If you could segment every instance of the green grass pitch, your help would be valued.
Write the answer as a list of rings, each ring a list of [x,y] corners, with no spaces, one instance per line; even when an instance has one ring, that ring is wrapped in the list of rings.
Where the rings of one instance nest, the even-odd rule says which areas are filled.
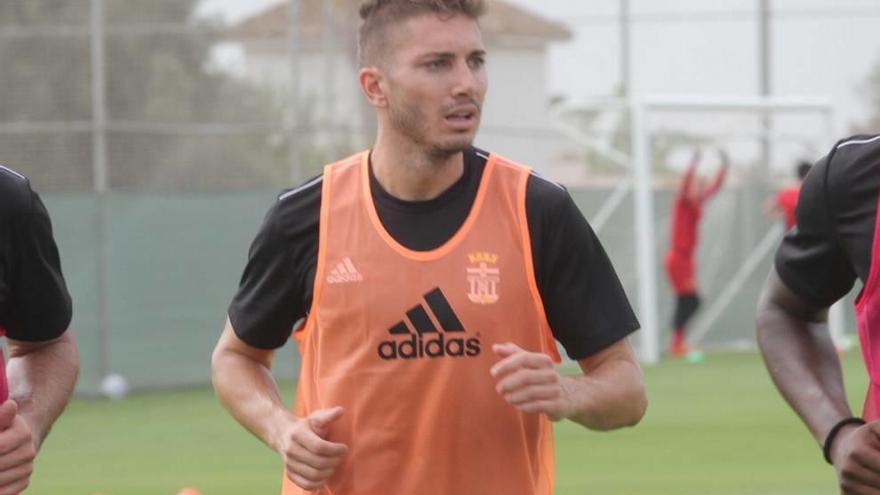
[[[821,460],[821,451],[775,390],[757,354],[710,354],[704,364],[665,361],[646,370],[650,404],[648,414],[637,428],[607,433],[594,433],[568,422],[557,424],[557,495],[609,494],[694,495],[806,495],[835,493],[834,471]],[[182,487],[196,487],[205,495],[278,494],[281,472],[276,455],[234,423],[207,389],[143,394],[119,402],[75,400],[55,426],[40,455],[28,494],[103,495],[175,495]],[[857,350],[843,357],[850,401],[857,411],[867,382]]]

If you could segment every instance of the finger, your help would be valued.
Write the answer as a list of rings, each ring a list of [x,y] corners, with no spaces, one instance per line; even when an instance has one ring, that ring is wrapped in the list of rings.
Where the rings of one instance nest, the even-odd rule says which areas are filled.
[[[866,485],[856,480],[841,478],[840,483],[841,493],[844,495],[880,495],[880,489]]]
[[[555,401],[539,400],[525,403],[514,406],[519,410],[526,413],[537,414],[541,413],[555,416],[559,414],[557,403]]]
[[[290,480],[294,483],[301,488],[305,490],[316,490],[322,487],[324,483],[315,481],[309,480],[295,473],[288,472],[287,475]]]
[[[16,486],[23,480],[28,480],[33,471],[33,462],[27,462],[8,469],[0,470],[0,493],[4,493],[9,487]]]
[[[287,470],[300,476],[305,479],[313,482],[322,483],[331,477],[335,470],[333,469],[316,469],[307,465],[299,463],[285,464]]]
[[[552,359],[546,354],[523,351],[503,359],[491,367],[490,372],[493,377],[498,378],[506,375],[519,369],[526,368],[534,369],[551,368],[553,367]]]
[[[880,479],[880,453],[873,450],[869,451],[859,449],[851,454],[853,460],[860,466],[870,472],[876,473],[879,481]],[[880,482],[878,482],[876,486],[880,487]]]
[[[492,349],[494,353],[500,357],[505,358],[514,354],[518,352],[525,352],[524,350],[515,344],[510,342],[506,342],[508,343],[493,344]]]
[[[17,403],[13,400],[10,399],[0,404],[0,430],[6,429],[11,426],[17,414],[18,408]]]
[[[340,457],[344,455],[348,452],[348,446],[344,444],[330,442],[321,438],[311,431],[307,431],[294,440],[307,450],[307,451],[322,457]]]
[[[555,403],[561,396],[560,388],[553,386],[542,386],[540,387],[530,387],[513,392],[505,395],[505,400],[512,405],[517,406],[536,401],[550,401]]]
[[[308,420],[310,428],[322,437],[326,436],[329,425],[340,418],[345,410],[341,407],[337,406],[332,408],[320,409],[313,412],[308,416]]]
[[[0,495],[18,495],[22,493],[29,485],[29,478],[26,478],[11,484],[5,487],[0,488]]]
[[[20,421],[0,432],[0,459],[10,453],[15,451],[23,446],[33,446],[32,438],[30,432],[23,423]]]
[[[524,387],[539,385],[555,385],[559,383],[559,376],[555,369],[549,368],[545,369],[519,369],[503,377],[496,385],[496,391],[503,395]]]
[[[0,456],[0,481],[2,481],[2,472],[20,465],[33,461],[36,455],[36,450],[31,441],[27,441],[14,450],[1,455]]]
[[[335,469],[342,461],[342,456],[334,457],[328,457],[320,455],[307,451],[302,445],[295,445],[284,455],[288,462],[299,462],[318,470],[329,469]]]

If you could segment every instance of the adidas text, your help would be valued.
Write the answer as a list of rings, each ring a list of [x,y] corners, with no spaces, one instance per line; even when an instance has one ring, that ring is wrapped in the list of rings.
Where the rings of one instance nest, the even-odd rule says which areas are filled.
[[[481,341],[477,338],[449,338],[442,334],[431,334],[431,339],[426,339],[421,335],[412,334],[405,340],[396,341],[392,340],[381,341],[377,349],[378,354],[383,360],[430,358],[437,358],[446,356],[453,357],[474,357],[479,355],[481,351]]]

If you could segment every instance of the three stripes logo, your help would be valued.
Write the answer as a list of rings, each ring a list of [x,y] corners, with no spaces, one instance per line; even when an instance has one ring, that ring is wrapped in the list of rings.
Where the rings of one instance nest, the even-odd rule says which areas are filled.
[[[363,278],[362,274],[358,271],[349,257],[345,257],[330,273],[327,278],[327,283],[334,284],[360,282],[364,279]]]
[[[467,338],[457,335],[465,333],[464,327],[440,289],[436,288],[424,295],[424,304],[419,304],[406,312],[406,318],[389,328],[388,332],[394,339],[381,341],[377,348],[378,356],[384,360],[454,357],[475,357],[481,353],[481,343],[479,338]],[[439,331],[427,311],[432,313],[440,327]],[[410,326],[415,329],[415,333],[410,332]],[[406,320],[410,323],[408,327]]]

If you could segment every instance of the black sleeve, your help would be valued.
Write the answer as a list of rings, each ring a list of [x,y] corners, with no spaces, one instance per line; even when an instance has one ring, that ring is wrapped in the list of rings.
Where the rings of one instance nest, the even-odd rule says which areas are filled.
[[[290,336],[297,321],[306,316],[310,306],[317,251],[321,188],[321,180],[312,180],[301,187],[282,194],[268,213],[250,249],[247,263],[240,281],[240,286],[229,307],[228,314],[236,335],[249,345],[264,349],[275,349],[283,346]]]
[[[568,193],[560,186],[533,175],[528,181],[526,205],[537,283],[549,323],[555,337],[562,345],[571,359],[577,360],[585,358],[602,350],[638,329],[639,325],[618,277],[602,245]]]
[[[68,329],[72,315],[71,300],[62,273],[59,253],[53,237],[51,222],[47,210],[38,195],[32,191],[28,191],[30,196],[26,208],[12,219],[10,250],[11,267],[8,273],[10,301],[4,325],[7,337],[17,340],[34,342],[51,340],[60,336]]]
[[[784,283],[803,300],[817,307],[828,307],[850,291],[859,272],[867,270],[867,266],[857,271],[857,266],[867,264],[873,232],[874,212],[876,208],[878,179],[870,177],[860,177],[867,171],[876,178],[876,168],[869,169],[853,159],[849,152],[836,149],[819,161],[810,172],[803,183],[796,210],[796,226],[787,233],[776,253],[775,264],[777,272]],[[865,263],[855,263],[855,257],[865,257]]]

